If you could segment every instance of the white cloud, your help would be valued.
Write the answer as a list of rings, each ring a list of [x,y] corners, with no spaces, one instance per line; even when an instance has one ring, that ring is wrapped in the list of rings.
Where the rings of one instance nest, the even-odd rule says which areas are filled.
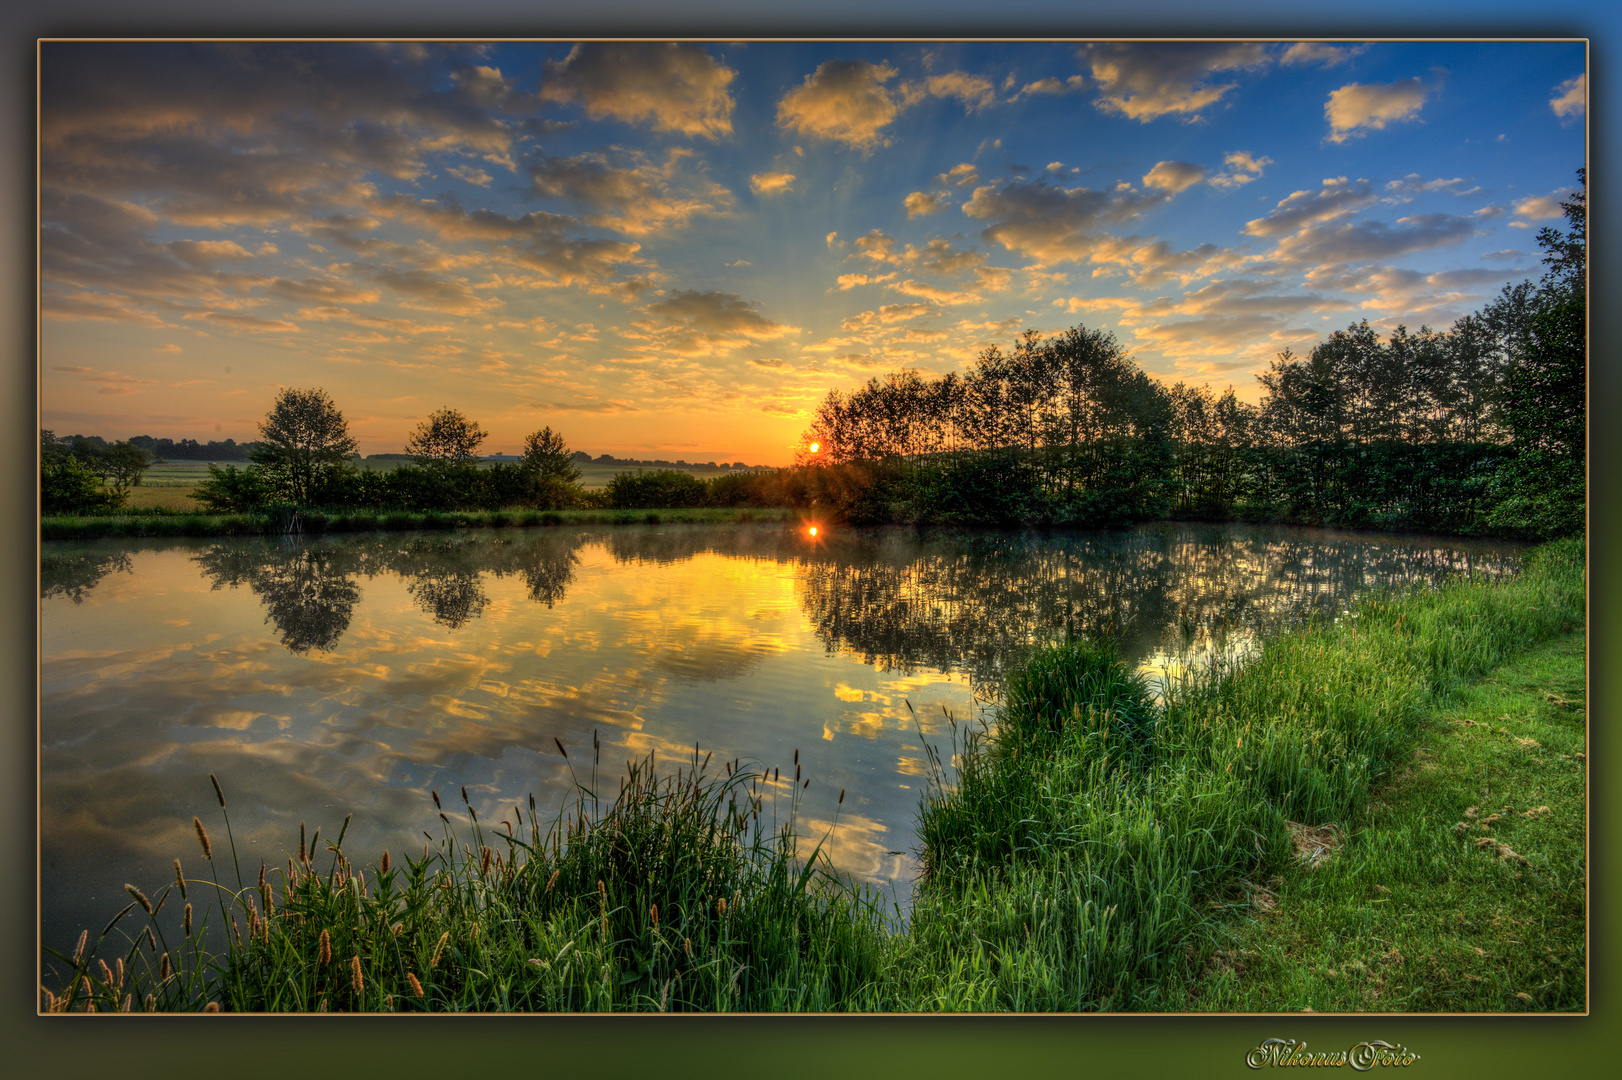
[[[1257,158],[1247,151],[1233,151],[1224,156],[1225,171],[1211,177],[1208,182],[1213,186],[1225,190],[1239,187],[1261,176],[1264,168],[1274,163],[1270,157]]]
[[[751,190],[757,194],[764,195],[775,195],[788,191],[796,178],[794,174],[778,172],[776,173],[761,173],[752,175],[750,182]]]
[[[929,193],[918,191],[909,194],[904,200],[904,205],[908,218],[931,215],[950,206],[952,200],[949,193]]]
[[[928,77],[924,84],[930,93],[939,97],[952,97],[962,102],[968,111],[977,111],[988,107],[996,102],[996,92],[991,82],[982,76],[972,75],[959,70],[947,73]]]
[[[1586,72],[1564,82],[1555,88],[1556,97],[1550,100],[1550,105],[1556,115],[1563,119],[1574,118],[1585,114],[1587,99]]]
[[[1242,232],[1248,235],[1263,238],[1287,234],[1312,223],[1339,217],[1372,204],[1376,199],[1367,182],[1362,180],[1351,184],[1346,177],[1325,178],[1319,191],[1299,190],[1279,202],[1266,217],[1249,221]]]
[[[1177,194],[1198,183],[1205,177],[1205,169],[1200,165],[1177,161],[1160,161],[1142,179],[1144,186],[1161,189],[1173,195]]]
[[[1418,77],[1389,84],[1364,84],[1352,83],[1332,91],[1325,105],[1325,114],[1332,129],[1328,140],[1339,143],[1361,135],[1367,130],[1380,130],[1393,123],[1417,121],[1419,112],[1435,88],[1427,85]]]
[[[1337,66],[1366,51],[1368,45],[1339,46],[1321,42],[1298,42],[1291,45],[1279,60],[1283,65],[1290,66],[1316,65],[1327,68]]]
[[[897,115],[905,99],[903,94],[890,92],[884,85],[898,73],[888,64],[875,65],[861,60],[827,60],[802,84],[785,95],[778,105],[777,122],[781,127],[802,134],[843,142],[853,147],[868,151],[889,143],[881,132]]]

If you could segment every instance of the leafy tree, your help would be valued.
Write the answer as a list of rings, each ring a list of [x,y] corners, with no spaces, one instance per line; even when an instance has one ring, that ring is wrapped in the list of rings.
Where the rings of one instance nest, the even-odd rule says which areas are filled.
[[[538,479],[553,479],[568,483],[577,482],[581,474],[575,463],[577,455],[568,449],[561,435],[546,427],[527,436],[521,468]]]
[[[1494,525],[1541,537],[1582,530],[1586,498],[1585,472],[1586,450],[1586,169],[1577,170],[1581,187],[1562,206],[1570,230],[1543,229],[1538,236],[1548,270],[1514,327],[1513,359],[1505,378],[1501,415],[1516,454],[1498,468],[1493,484],[1503,499],[1488,518]]]
[[[447,407],[433,413],[419,425],[405,445],[406,452],[414,455],[418,464],[426,466],[438,466],[470,463],[477,460],[477,448],[487,436],[486,432],[458,411]]]
[[[348,433],[346,420],[324,390],[287,388],[282,391],[259,429],[263,442],[251,453],[251,459],[270,487],[277,493],[297,505],[309,505],[318,486],[328,481],[331,474],[342,470],[358,444]]]
[[[102,452],[108,479],[114,487],[121,488],[140,486],[142,475],[153,462],[147,451],[128,442],[117,442]]]

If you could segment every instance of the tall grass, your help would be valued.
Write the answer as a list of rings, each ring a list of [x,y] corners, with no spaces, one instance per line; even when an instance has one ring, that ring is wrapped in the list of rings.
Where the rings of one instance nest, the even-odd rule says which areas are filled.
[[[584,785],[572,811],[543,830],[532,799],[491,828],[466,804],[460,825],[440,806],[441,837],[418,854],[357,868],[342,851],[343,833],[319,852],[315,836],[281,867],[260,867],[252,885],[218,881],[219,851],[197,825],[211,877],[201,884],[182,877],[131,905],[89,946],[87,935],[73,956],[56,956],[67,972],[60,993],[47,991],[47,1011],[173,1010],[278,1011],[817,1011],[875,1007],[886,942],[880,905],[835,875],[819,845],[806,854],[794,829],[800,785],[727,764],[714,776],[696,754],[689,767],[660,774],[653,757],[631,766],[613,803],[601,811]],[[188,907],[184,937],[172,946],[156,913],[177,889]],[[138,906],[145,917],[138,930],[113,932]],[[771,826],[778,797],[789,802],[784,823]],[[213,949],[205,945],[210,919],[216,928]],[[110,968],[97,956],[122,950]]]
[[[1581,624],[1584,614],[1583,549],[1580,541],[1562,541],[1535,551],[1521,575],[1508,582],[1457,581],[1439,590],[1365,602],[1340,620],[1274,636],[1246,666],[1189,677],[1153,709],[1142,681],[1099,646],[1064,644],[1039,653],[1011,681],[995,727],[969,737],[955,790],[940,790],[923,806],[919,829],[925,872],[910,929],[917,971],[934,973],[914,989],[939,1006],[999,1009],[1153,1009],[1201,948],[1208,903],[1238,877],[1270,873],[1290,852],[1287,823],[1347,822],[1367,801],[1371,788],[1408,753],[1428,712],[1448,691],[1517,651]]]
[[[596,762],[570,813],[543,829],[532,800],[491,827],[467,805],[460,825],[438,803],[441,834],[418,854],[357,868],[342,851],[343,833],[318,854],[315,837],[283,866],[223,875],[201,822],[196,828],[210,871],[207,881],[177,881],[133,900],[96,939],[61,957],[46,1009],[688,1011],[1150,1010],[1181,999],[1183,983],[1211,945],[1213,914],[1236,881],[1268,874],[1290,856],[1289,826],[1352,822],[1377,783],[1408,755],[1425,720],[1452,689],[1531,645],[1583,624],[1583,544],[1564,540],[1537,550],[1514,580],[1455,582],[1438,590],[1368,601],[1340,619],[1273,636],[1243,668],[1207,670],[1171,687],[1159,702],[1104,644],[1070,643],[1040,651],[1010,679],[995,722],[965,735],[954,785],[940,773],[920,809],[921,878],[907,923],[888,921],[880,898],[839,878],[820,849],[794,833],[800,781],[694,758],[686,768],[660,774],[652,758],[631,768],[606,811],[596,801]],[[166,903],[190,903],[181,939],[170,942],[158,913]],[[767,811],[786,796],[786,823]]]

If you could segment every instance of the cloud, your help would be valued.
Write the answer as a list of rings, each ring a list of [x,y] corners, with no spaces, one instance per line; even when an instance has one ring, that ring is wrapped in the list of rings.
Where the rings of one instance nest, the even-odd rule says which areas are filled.
[[[732,131],[730,116],[735,102],[727,89],[737,73],[713,60],[700,45],[689,43],[598,42],[577,44],[563,61],[548,62],[540,96],[543,101],[580,104],[591,119],[611,118],[630,124],[648,124],[657,130],[715,139]]]
[[[298,324],[284,320],[267,319],[240,313],[211,311],[188,313],[184,319],[205,321],[215,325],[257,333],[298,333],[303,331]]]
[[[537,211],[515,217],[484,209],[467,211],[451,200],[426,201],[401,196],[375,202],[371,207],[378,215],[423,227],[445,240],[474,240],[489,244],[488,251],[521,266],[540,271],[560,285],[582,287],[594,292],[617,293],[631,298],[648,284],[644,280],[625,277],[623,268],[640,268],[639,244],[603,239],[572,239],[567,235],[576,222],[570,217]]]
[[[1469,218],[1443,214],[1428,214],[1399,218],[1393,226],[1370,220],[1343,223],[1323,222],[1309,226],[1281,241],[1272,255],[1284,263],[1319,265],[1389,259],[1403,254],[1456,244],[1472,234],[1476,227]]]
[[[836,280],[840,291],[845,291],[856,286],[882,283],[894,279],[897,275],[893,273],[883,275],[873,276],[865,274],[840,274]]]
[[[1550,105],[1556,116],[1564,120],[1584,115],[1587,99],[1586,72],[1558,85],[1555,89],[1556,96],[1550,100]]]
[[[1562,198],[1570,197],[1567,193],[1562,192],[1556,195],[1546,196],[1532,196],[1524,198],[1514,204],[1513,212],[1517,217],[1527,220],[1551,220],[1563,217],[1564,213],[1561,203]]]
[[[1080,54],[1088,64],[1101,93],[1095,102],[1100,111],[1146,122],[1172,114],[1190,122],[1200,120],[1202,110],[1220,101],[1237,83],[1212,84],[1207,78],[1221,72],[1260,69],[1270,63],[1266,46],[1260,43],[1212,43],[1094,44],[1081,46]]]
[[[659,350],[685,355],[727,351],[753,343],[775,340],[795,334],[798,329],[766,319],[752,304],[733,293],[677,290],[646,308],[648,318],[632,322],[634,327],[648,336]]]
[[[1461,191],[1462,186],[1470,182],[1463,178],[1425,180],[1419,173],[1410,173],[1403,177],[1387,182],[1384,189],[1396,196],[1409,199],[1417,195],[1439,191],[1460,196],[1473,194],[1482,190],[1477,186]]]
[[[1178,194],[1205,178],[1205,169],[1197,164],[1175,161],[1160,161],[1142,179],[1144,186],[1161,189],[1172,195]]]
[[[1147,287],[1174,281],[1182,285],[1233,264],[1236,258],[1233,252],[1208,242],[1186,251],[1176,251],[1165,240],[1144,243],[1137,237],[1119,239],[1108,237],[1100,240],[1090,255],[1091,260],[1103,267],[1118,267],[1126,272],[1137,285]],[[1100,276],[1100,270],[1094,270],[1094,277]]]
[[[1055,77],[1049,77],[1026,84],[1013,96],[1016,98],[1035,95],[1062,95],[1083,89],[1087,83],[1082,75],[1073,75],[1062,81]]]
[[[1367,297],[1360,305],[1363,309],[1373,311],[1395,311],[1405,318],[1442,313],[1452,314],[1484,298],[1485,293],[1526,272],[1522,269],[1458,269],[1430,273],[1388,266],[1372,266],[1349,271],[1338,268],[1322,268],[1306,275],[1313,287],[1330,288]]]
[[[828,60],[821,64],[802,84],[785,95],[778,104],[777,121],[782,128],[802,134],[843,142],[852,147],[866,151],[889,144],[880,133],[898,114],[905,99],[903,94],[890,92],[884,85],[898,73],[888,64],[875,65],[861,60]]]
[[[376,268],[369,273],[371,279],[404,297],[403,307],[424,307],[453,314],[472,315],[500,306],[498,300],[476,296],[463,282],[443,278],[423,269]]]
[[[1227,190],[1239,187],[1261,176],[1264,168],[1274,163],[1270,157],[1257,158],[1246,151],[1233,151],[1224,156],[1225,171],[1210,177],[1208,181],[1212,186]]]
[[[1389,84],[1348,84],[1331,92],[1323,110],[1331,128],[1329,141],[1340,143],[1362,135],[1368,130],[1380,130],[1393,123],[1416,121],[1420,110],[1436,87],[1427,85],[1418,77]]]
[[[947,185],[962,187],[976,183],[979,179],[977,167],[971,163],[960,163],[937,177],[938,182]]]
[[[138,378],[118,372],[102,371],[85,366],[71,365],[55,365],[52,370],[74,376],[81,381],[95,385],[100,395],[122,396],[142,392],[144,387],[158,384],[156,380]]]
[[[1052,300],[1052,306],[1064,308],[1068,313],[1090,312],[1138,308],[1142,302],[1137,299],[1125,297],[1105,297],[1091,298],[1071,297]]]
[[[929,193],[918,191],[905,196],[904,203],[908,218],[931,215],[951,206],[952,198],[949,193]]]
[[[1337,66],[1365,52],[1369,46],[1362,44],[1351,46],[1338,46],[1320,42],[1298,42],[1291,45],[1280,58],[1280,63],[1287,66],[1303,66],[1312,65],[1328,68]]]
[[[983,299],[979,293],[971,290],[953,290],[940,288],[929,284],[908,279],[888,286],[892,290],[944,305],[957,305],[977,302]]]
[[[962,210],[968,216],[992,222],[979,233],[987,243],[998,243],[1045,266],[1059,262],[1085,260],[1101,238],[1097,230],[1105,223],[1132,218],[1146,208],[1164,201],[1165,194],[1128,191],[1103,192],[1083,188],[1065,189],[1042,180],[1028,181],[1016,179],[999,186],[990,185],[977,188]]]
[[[637,237],[685,225],[694,215],[723,213],[732,206],[732,194],[700,174],[692,174],[687,167],[693,156],[685,150],[671,150],[662,166],[649,163],[629,150],[618,155],[628,165],[614,165],[605,153],[589,152],[567,158],[540,156],[528,164],[533,194],[563,200],[596,212],[585,219],[591,223]]]
[[[928,77],[924,84],[928,92],[938,97],[952,97],[962,102],[967,110],[971,112],[984,109],[996,103],[996,90],[987,78],[958,71],[947,73]]]
[[[485,170],[471,166],[461,166],[447,169],[447,173],[475,186],[488,187],[494,178]]]
[[[1286,234],[1316,222],[1340,217],[1371,204],[1377,200],[1366,180],[1349,183],[1346,177],[1325,179],[1318,191],[1298,190],[1279,202],[1266,217],[1249,221],[1243,231],[1247,235],[1264,238]]]
[[[796,178],[794,174],[777,172],[752,174],[750,182],[751,190],[758,195],[775,195],[788,191]]]

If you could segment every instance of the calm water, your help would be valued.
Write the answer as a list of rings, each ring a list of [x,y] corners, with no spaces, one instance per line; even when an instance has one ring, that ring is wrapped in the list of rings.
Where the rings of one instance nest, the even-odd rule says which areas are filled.
[[[834,821],[837,792],[847,789],[830,849],[837,866],[875,883],[894,882],[903,903],[913,874],[914,817],[929,780],[924,739],[950,757],[954,728],[982,714],[1003,672],[1036,642],[1073,630],[1117,634],[1128,658],[1154,674],[1215,652],[1242,653],[1257,631],[1341,606],[1360,593],[1471,572],[1498,574],[1516,565],[1514,545],[1272,527],[1155,525],[1118,533],[1034,534],[847,530],[814,539],[781,525],[661,526],[319,539],[45,543],[41,567],[41,894],[44,944],[68,950],[82,928],[96,932],[126,901],[123,883],[160,888],[178,854],[194,876],[204,869],[190,821],[197,814],[224,846],[209,772],[223,783],[245,875],[296,850],[300,822],[332,839],[346,814],[355,815],[344,848],[357,862],[419,848],[435,821],[430,788],[454,805],[464,785],[482,821],[498,822],[531,792],[547,817],[570,797],[571,771],[553,740],[565,745],[578,778],[589,782],[594,732],[601,745],[600,786],[611,795],[629,758],[690,759],[695,743],[720,759],[788,768],[796,748],[806,776],[801,830],[820,837]]]

